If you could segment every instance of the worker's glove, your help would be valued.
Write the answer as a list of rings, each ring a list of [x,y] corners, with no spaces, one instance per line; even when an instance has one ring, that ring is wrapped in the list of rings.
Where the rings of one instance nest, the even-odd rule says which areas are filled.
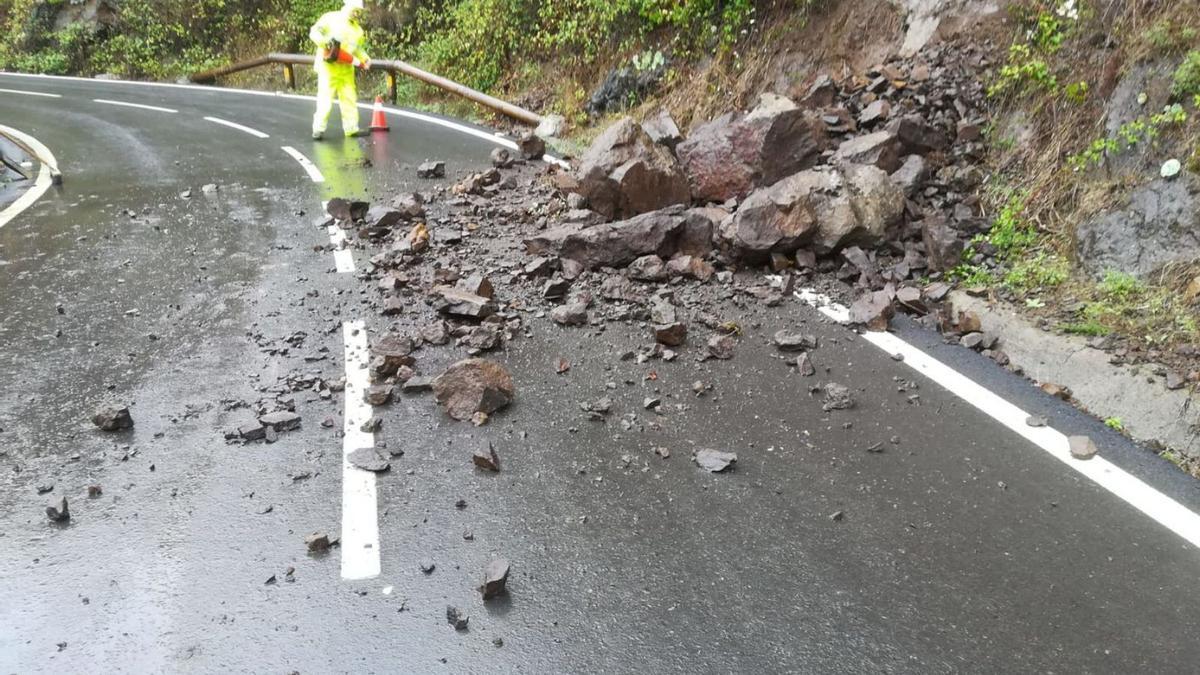
[[[368,57],[361,61],[358,65],[361,68],[365,70],[369,69],[371,66],[371,59]]]
[[[332,63],[338,61],[338,57],[340,50],[340,41],[333,39],[324,47],[325,60]]]

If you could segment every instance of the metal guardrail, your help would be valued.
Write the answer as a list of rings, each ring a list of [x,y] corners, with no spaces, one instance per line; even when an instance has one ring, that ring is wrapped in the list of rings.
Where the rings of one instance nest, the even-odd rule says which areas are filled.
[[[29,138],[29,143],[15,135],[19,132],[7,133],[0,128],[0,136],[17,147],[28,156],[35,159],[49,169],[52,185],[62,185],[62,175],[52,155],[34,139]],[[28,179],[32,178],[31,174],[23,171],[21,167],[14,167],[7,159],[3,163]]]
[[[371,61],[370,70],[383,70],[387,73],[388,97],[392,103],[396,104],[396,77],[399,73],[457,95],[489,108],[528,125],[537,126],[542,122],[541,116],[535,113],[398,60]],[[265,56],[193,74],[189,78],[193,83],[206,84],[215,82],[218,78],[246,70],[273,65],[283,65],[284,79],[288,88],[294,89],[296,85],[295,65],[314,65],[315,57],[311,55],[272,53]]]

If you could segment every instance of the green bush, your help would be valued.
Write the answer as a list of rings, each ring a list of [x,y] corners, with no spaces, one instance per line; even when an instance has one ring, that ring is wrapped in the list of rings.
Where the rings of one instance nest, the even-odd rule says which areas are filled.
[[[1175,71],[1173,77],[1172,94],[1178,100],[1184,100],[1200,93],[1200,50],[1192,50],[1186,54],[1183,61]]]

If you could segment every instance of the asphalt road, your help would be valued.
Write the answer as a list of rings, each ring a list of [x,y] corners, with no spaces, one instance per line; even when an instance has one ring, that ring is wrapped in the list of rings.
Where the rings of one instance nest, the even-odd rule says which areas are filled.
[[[882,672],[1191,672],[1200,661],[1197,547],[947,390],[802,303],[727,306],[748,330],[731,362],[636,363],[615,358],[616,345],[640,342],[627,326],[564,331],[544,321],[500,355],[518,382],[518,401],[484,428],[452,423],[425,397],[405,397],[382,412],[381,442],[405,452],[378,481],[379,576],[343,581],[338,551],[310,557],[302,538],[314,530],[338,531],[342,506],[342,401],[299,386],[290,392],[305,425],[271,445],[226,445],[222,434],[248,419],[264,388],[344,375],[342,322],[363,319],[372,338],[389,324],[364,306],[366,283],[335,270],[326,230],[315,226],[322,199],[416,187],[413,166],[428,157],[447,160],[451,175],[485,165],[494,142],[437,124],[392,116],[389,136],[312,144],[307,101],[207,90],[0,76],[0,87],[60,94],[62,98],[0,96],[0,122],[33,134],[57,153],[66,182],[0,231],[0,461],[5,467],[0,493],[0,672],[503,672],[557,673]],[[1081,414],[967,352],[902,323],[897,334],[1065,433],[1090,433],[1111,462],[1193,512],[1200,508],[1195,482]],[[802,378],[782,363],[766,339],[779,328],[800,328],[821,338],[816,378]],[[484,564],[498,555],[514,564],[509,596],[485,606],[476,591]],[[114,437],[94,430],[87,417],[107,399],[130,404],[137,427]],[[737,451],[737,469],[721,476],[699,471],[688,455],[702,446]],[[856,390],[855,410],[825,412],[810,386],[835,380]],[[468,455],[484,439],[495,444],[505,469],[494,476],[472,471]],[[577,403],[607,395],[616,403],[607,424],[585,420]],[[42,507],[63,494],[72,501],[71,524],[49,525]],[[317,185],[281,146],[292,146],[315,162],[326,181]],[[471,614],[470,630],[458,633],[444,622],[447,603]],[[429,373],[461,356],[447,349],[421,365]],[[266,139],[203,119],[211,115],[270,134]],[[96,98],[169,108],[175,113],[94,102]],[[713,384],[709,397],[691,393],[696,379]],[[645,397],[662,398],[658,414],[642,408]],[[573,364],[565,377],[552,366],[561,357]]]

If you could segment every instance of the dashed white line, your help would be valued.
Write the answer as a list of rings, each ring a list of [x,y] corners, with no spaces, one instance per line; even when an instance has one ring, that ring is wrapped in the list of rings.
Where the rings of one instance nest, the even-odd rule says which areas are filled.
[[[0,88],[0,93],[6,93],[31,96],[53,98],[61,98],[61,94],[23,90]]]
[[[178,113],[178,110],[164,107],[121,101],[106,99],[93,99],[94,102],[103,104],[140,109],[166,113],[173,114]]]
[[[302,166],[309,176],[312,181],[316,183],[323,183],[325,179],[323,175],[316,165],[304,155],[294,148],[290,146],[282,146],[282,150],[294,158]]]
[[[16,200],[0,211],[0,227],[4,226],[37,201],[50,187],[54,181],[53,175],[57,170],[57,161],[49,149],[35,138],[16,129],[0,124],[0,132],[17,139],[30,148],[40,156],[42,162],[37,176],[32,186]]]
[[[208,121],[231,128],[241,131],[261,139],[266,139],[271,136],[255,129],[230,121],[215,117],[209,116],[202,118]]]
[[[889,354],[902,354],[904,363],[971,405],[1132,506],[1196,547],[1200,547],[1200,516],[1099,455],[1090,460],[1077,460],[1071,456],[1067,436],[1049,427],[1031,427],[1026,424],[1028,413],[893,334],[884,332],[866,332],[861,337]],[[811,290],[797,292],[797,297],[816,308],[830,318],[840,323],[848,322],[849,312],[846,308]]]
[[[355,271],[355,266],[352,251],[347,248],[347,239],[346,232],[339,226],[335,224],[330,224],[327,229],[331,243],[334,247],[334,256],[336,269],[338,273],[351,273]],[[327,209],[328,201],[322,202],[322,210]]]
[[[350,580],[365,579],[378,576],[381,572],[377,507],[377,492],[375,474],[356,468],[349,463],[348,457],[355,449],[375,447],[374,433],[364,431],[360,427],[372,417],[372,408],[364,401],[364,394],[368,386],[368,371],[369,353],[364,321],[348,321],[343,324],[345,351],[346,385],[344,391],[344,428],[342,474],[341,577]]]

